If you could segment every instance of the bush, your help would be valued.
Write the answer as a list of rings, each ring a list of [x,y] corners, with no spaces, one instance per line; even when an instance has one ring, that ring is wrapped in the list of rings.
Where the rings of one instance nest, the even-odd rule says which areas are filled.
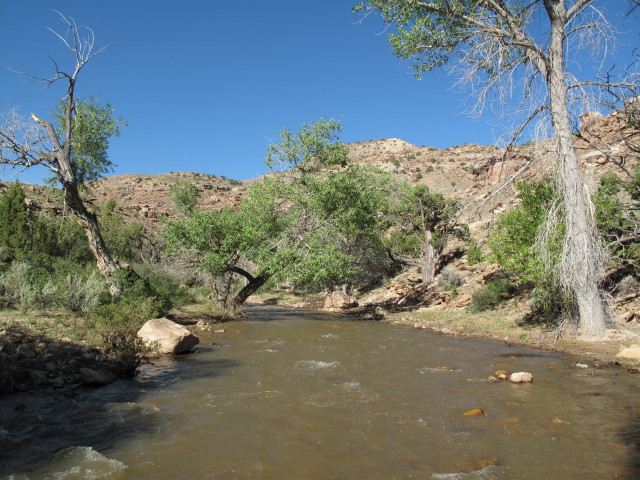
[[[88,314],[94,310],[97,306],[105,302],[108,297],[108,288],[104,279],[95,269],[89,269],[89,271],[82,274],[67,274],[63,279],[55,281],[57,286],[55,293],[55,297],[61,306],[73,312],[80,312],[84,314]]]
[[[463,285],[464,281],[463,277],[458,273],[452,265],[447,265],[441,272],[438,278],[438,285],[443,291],[457,290],[457,287]]]
[[[42,288],[46,280],[46,270],[44,276],[42,269],[36,268],[26,262],[13,262],[8,268],[0,277],[0,305],[4,307],[9,307],[18,308],[24,312],[46,304],[46,299],[42,294]]]
[[[479,263],[483,261],[483,257],[481,249],[474,238],[471,238],[467,249],[467,265],[474,265]]]
[[[473,294],[470,307],[470,311],[477,312],[482,311],[495,306],[504,301],[502,294],[510,292],[511,286],[509,281],[505,279],[493,279]]]
[[[186,284],[191,281],[172,274],[161,268],[150,264],[138,264],[134,266],[136,273],[147,282],[154,296],[165,299],[169,306],[182,306],[195,300]]]

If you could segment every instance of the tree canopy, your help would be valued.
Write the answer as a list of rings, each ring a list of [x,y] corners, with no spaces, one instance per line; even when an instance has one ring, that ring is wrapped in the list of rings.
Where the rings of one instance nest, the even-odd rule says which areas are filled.
[[[199,268],[214,276],[241,275],[247,283],[237,292],[230,305],[235,308],[271,278],[290,281],[298,286],[317,290],[334,288],[339,285],[361,281],[386,264],[387,260],[380,240],[378,215],[384,200],[381,177],[355,165],[347,165],[346,149],[332,133],[340,127],[338,123],[321,119],[314,124],[304,125],[295,136],[286,128],[280,138],[286,139],[278,145],[278,155],[291,160],[292,170],[290,176],[267,177],[253,186],[236,211],[226,208],[219,211],[202,211],[195,209],[190,216],[166,223],[164,234],[168,254],[179,253],[190,255]],[[226,291],[231,280],[227,279],[221,289]],[[326,168],[341,164],[339,169]]]

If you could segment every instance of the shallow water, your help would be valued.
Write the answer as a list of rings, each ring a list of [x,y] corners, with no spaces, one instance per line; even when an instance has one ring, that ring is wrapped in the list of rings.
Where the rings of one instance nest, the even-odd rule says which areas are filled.
[[[640,477],[640,377],[619,369],[580,370],[574,366],[579,359],[498,344],[443,336],[426,332],[317,313],[262,306],[249,309],[253,318],[223,325],[225,332],[203,340],[196,354],[147,366],[137,380],[120,382],[70,399],[24,394],[0,399],[0,478],[15,479],[333,479],[517,479],[595,479]],[[488,383],[485,379],[499,369],[532,372],[533,384]],[[465,416],[465,411],[481,407],[485,415]]]

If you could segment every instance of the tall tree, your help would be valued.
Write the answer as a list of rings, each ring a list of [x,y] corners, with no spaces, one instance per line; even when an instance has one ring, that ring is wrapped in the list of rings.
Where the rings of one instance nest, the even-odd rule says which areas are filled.
[[[613,88],[610,83],[590,80],[579,82],[568,70],[568,53],[575,54],[581,47],[593,55],[595,38],[605,34],[604,42],[611,31],[601,11],[596,8],[596,0],[533,0],[529,2],[498,0],[368,0],[357,5],[354,10],[368,13],[379,12],[391,30],[389,38],[397,56],[412,60],[417,74],[454,62],[464,81],[480,87],[476,91],[480,107],[495,94],[502,100],[509,97],[515,86],[522,85],[521,96],[529,110],[513,137],[517,139],[538,116],[546,115],[552,125],[561,189],[566,217],[566,229],[561,266],[563,284],[574,296],[578,305],[582,338],[588,340],[598,339],[605,333],[608,317],[598,286],[604,259],[602,247],[598,242],[584,184],[581,178],[573,142],[572,121],[580,112],[570,112],[570,100],[585,96],[589,87]],[[618,85],[629,83],[626,79]]]
[[[60,81],[66,85],[66,92],[56,113],[58,129],[49,121],[43,119],[32,113],[33,124],[19,117],[15,111],[5,115],[4,122],[0,129],[0,163],[14,167],[28,168],[38,164],[48,168],[60,183],[64,194],[65,205],[84,231],[98,268],[108,282],[112,296],[120,293],[116,274],[122,267],[109,252],[100,233],[96,216],[86,208],[80,193],[81,181],[92,180],[109,169],[111,165],[106,155],[109,135],[118,134],[122,120],[111,117],[112,109],[108,106],[100,107],[93,101],[77,101],[75,97],[76,84],[81,71],[91,59],[105,51],[105,47],[96,49],[93,32],[88,28],[84,37],[74,20],[59,14],[68,32],[64,35],[49,29],[71,52],[74,61],[72,69],[64,71],[54,62],[55,72],[51,78],[29,76],[48,87]]]

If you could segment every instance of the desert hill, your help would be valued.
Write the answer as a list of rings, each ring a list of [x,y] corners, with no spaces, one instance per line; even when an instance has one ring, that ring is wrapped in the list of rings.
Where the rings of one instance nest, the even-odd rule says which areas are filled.
[[[517,203],[515,184],[508,180],[538,179],[554,169],[553,146],[548,142],[538,142],[514,147],[508,151],[502,148],[470,144],[455,146],[442,150],[426,146],[416,146],[399,139],[390,138],[348,144],[350,160],[359,164],[375,166],[384,171],[390,172],[410,182],[427,185],[430,190],[461,201],[464,206],[460,220],[470,224],[471,232],[481,240],[486,237],[487,227],[502,213]],[[136,220],[154,228],[163,216],[174,217],[175,213],[168,193],[171,186],[178,181],[187,181],[196,185],[201,193],[199,207],[205,209],[217,209],[227,206],[237,209],[241,198],[258,179],[238,181],[201,173],[172,172],[164,174],[130,174],[110,176],[89,184],[84,195],[87,203],[99,213],[110,198],[116,201],[116,211],[130,221]],[[623,168],[630,172],[638,163],[638,155],[628,149],[630,135],[637,135],[637,130],[629,130],[616,112],[606,117],[593,113],[584,114],[580,133],[595,144],[597,148],[581,139],[575,140],[585,182],[592,191],[597,190],[598,180],[605,172],[612,171],[624,176]],[[28,202],[37,209],[62,213],[62,203],[59,190],[48,187],[24,184]],[[608,154],[624,160],[622,167],[609,160]],[[0,193],[7,188],[8,182],[0,183]]]

